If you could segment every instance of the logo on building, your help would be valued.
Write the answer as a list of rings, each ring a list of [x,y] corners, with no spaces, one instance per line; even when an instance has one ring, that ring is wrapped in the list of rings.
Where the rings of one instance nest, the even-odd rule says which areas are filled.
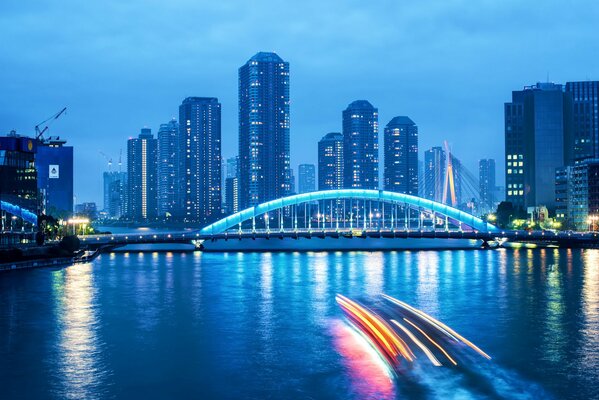
[[[49,179],[58,179],[59,177],[59,165],[49,165]]]

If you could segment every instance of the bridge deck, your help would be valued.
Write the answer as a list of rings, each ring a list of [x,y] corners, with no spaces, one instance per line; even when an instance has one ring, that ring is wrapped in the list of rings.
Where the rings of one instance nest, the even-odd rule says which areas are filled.
[[[203,241],[253,239],[262,238],[271,239],[292,240],[302,238],[326,238],[324,237],[357,239],[364,238],[417,238],[462,239],[479,239],[487,242],[498,241],[551,244],[564,247],[599,247],[599,234],[595,232],[575,233],[576,232],[524,231],[481,232],[472,230],[468,231],[396,230],[327,230],[304,229],[300,230],[285,230],[281,231],[271,230],[240,231],[229,231],[217,234],[203,234],[198,231],[192,231],[161,233],[137,234],[91,235],[80,237],[83,245],[91,249],[106,246],[116,247],[135,244],[170,243],[191,243],[200,248]]]

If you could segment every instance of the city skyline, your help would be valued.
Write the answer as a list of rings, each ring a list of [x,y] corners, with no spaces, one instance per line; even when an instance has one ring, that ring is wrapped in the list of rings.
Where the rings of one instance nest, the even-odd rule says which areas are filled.
[[[157,131],[160,124],[177,115],[177,105],[187,96],[215,96],[223,105],[223,157],[237,154],[237,67],[258,51],[273,50],[291,64],[291,166],[318,162],[315,149],[302,143],[316,143],[327,132],[340,131],[340,111],[352,100],[365,98],[380,109],[380,121],[387,121],[396,115],[410,115],[419,124],[422,150],[447,140],[469,170],[475,171],[478,158],[496,158],[498,171],[504,168],[502,153],[503,105],[513,90],[548,79],[557,82],[597,79],[597,44],[591,41],[597,5],[589,1],[584,13],[553,2],[538,6],[515,3],[470,5],[468,14],[454,4],[375,4],[366,9],[341,9],[334,3],[325,5],[319,14],[310,13],[313,3],[293,4],[286,9],[270,8],[264,3],[223,6],[185,2],[151,7],[116,5],[106,7],[73,4],[78,13],[64,13],[64,7],[5,5],[0,33],[13,39],[5,43],[2,57],[3,72],[0,82],[9,95],[0,99],[0,130],[5,134],[15,128],[20,134],[32,134],[34,125],[66,105],[69,113],[52,125],[50,133],[63,137],[78,150],[75,156],[75,194],[80,202],[102,200],[102,174],[92,179],[82,171],[105,170],[106,164],[98,149],[116,159],[120,149],[126,150],[126,137],[133,136],[145,125]],[[292,30],[283,29],[299,14],[308,16]],[[185,21],[200,27],[194,36],[185,35]],[[130,20],[130,6],[140,12],[144,18]],[[488,140],[473,147],[476,138],[483,136]],[[499,73],[494,66],[509,58]],[[472,104],[472,112],[465,113],[463,104]],[[160,33],[149,21],[161,22]],[[265,18],[275,22],[271,25],[257,23]],[[400,46],[403,52],[387,52]],[[175,22],[181,14],[186,20]],[[382,52],[389,54],[383,62]],[[93,17],[92,23],[82,22]]]

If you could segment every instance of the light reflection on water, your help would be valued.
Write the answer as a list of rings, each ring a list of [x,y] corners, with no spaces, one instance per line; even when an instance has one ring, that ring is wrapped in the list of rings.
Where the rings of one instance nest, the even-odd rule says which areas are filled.
[[[84,264],[54,272],[54,288],[56,312],[56,321],[59,329],[56,352],[57,357],[55,377],[58,381],[57,390],[58,396],[73,399],[90,399],[102,397],[101,383],[107,373],[104,368],[100,355],[103,349],[103,345],[97,333],[100,322],[97,315],[96,293],[97,289],[93,283],[92,264]]]
[[[423,397],[438,398],[453,392],[475,399],[477,377],[484,376],[485,383],[504,394],[515,388],[533,398],[546,391],[522,389],[539,385],[558,398],[599,398],[599,250],[522,249],[479,251],[260,253],[112,253],[103,255],[93,263],[55,270],[44,269],[0,275],[0,384],[8,398],[20,398],[25,387],[32,398],[148,397],[153,398],[193,397],[266,398],[388,398],[401,395],[402,391],[370,374],[358,349],[339,335],[345,322],[333,298],[338,292],[356,299],[373,298],[383,291],[437,317],[484,349],[494,358],[490,367],[471,375],[414,371],[413,376],[425,388]]]

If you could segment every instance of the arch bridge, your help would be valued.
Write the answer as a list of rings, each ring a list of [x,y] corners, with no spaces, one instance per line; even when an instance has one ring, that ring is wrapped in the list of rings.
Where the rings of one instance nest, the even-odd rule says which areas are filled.
[[[470,247],[482,244],[483,240],[476,243],[471,242],[499,231],[496,227],[472,215],[446,205],[414,196],[382,190],[340,189],[299,194],[263,203],[228,216],[202,229],[199,234],[206,239],[204,246],[207,250],[242,249],[252,248],[259,249],[273,249],[279,245],[257,239],[269,239],[273,237],[298,239],[315,237],[326,238],[398,238],[445,239],[445,244],[439,241],[429,242],[421,241],[413,242],[403,241],[372,243],[352,243],[330,242],[331,248],[383,248],[436,247]],[[255,241],[248,243],[225,243],[235,239],[241,239],[249,236]],[[282,244],[283,249],[302,248],[298,243]],[[320,243],[316,248],[328,248],[329,244]],[[448,239],[465,239],[460,242]],[[314,248],[314,242],[307,247]]]

